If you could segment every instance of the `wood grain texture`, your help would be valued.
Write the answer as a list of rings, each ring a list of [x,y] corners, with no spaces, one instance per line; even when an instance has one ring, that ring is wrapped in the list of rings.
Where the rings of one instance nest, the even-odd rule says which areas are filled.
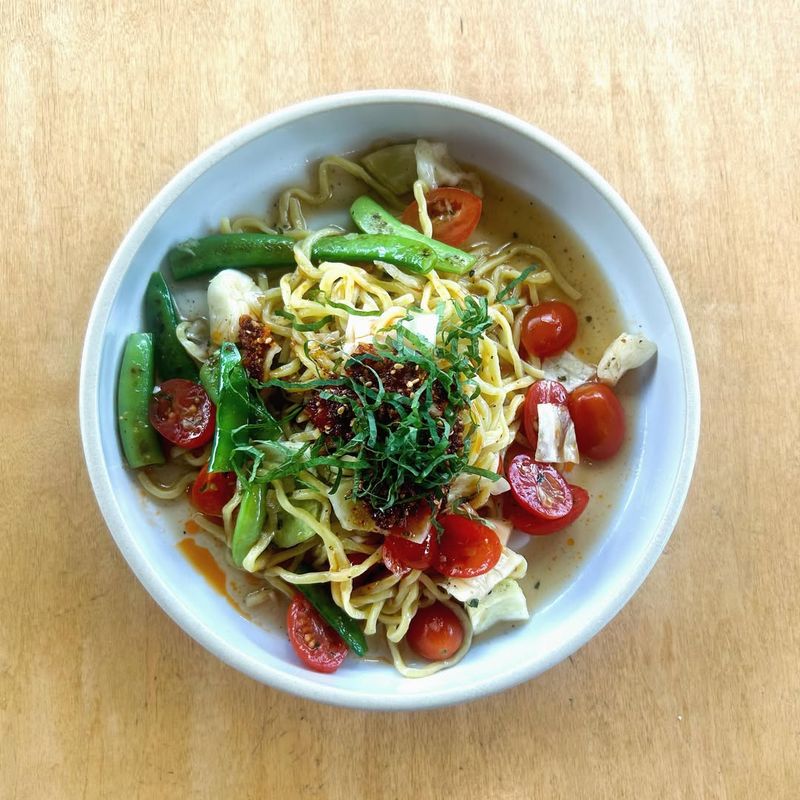
[[[565,2],[301,2],[22,3],[2,1],[0,155],[2,262],[0,364],[8,388],[0,421],[0,521],[0,620],[0,798],[282,797],[641,798],[792,798],[800,796],[800,535],[794,503],[800,485],[797,428],[800,175],[800,27],[796,2]],[[674,276],[694,332],[703,389],[703,427],[697,473],[680,524],[648,581],[618,617],[579,653],[535,681],[470,705],[419,714],[369,714],[318,706],[269,690],[225,667],[181,632],[150,600],[116,551],[93,501],[81,456],[76,409],[80,349],[90,306],[106,265],[134,218],[166,180],[207,145],[246,122],[296,100],[347,89],[400,86],[442,90],[489,102],[538,125],[571,145],[618,188],[654,236]]]

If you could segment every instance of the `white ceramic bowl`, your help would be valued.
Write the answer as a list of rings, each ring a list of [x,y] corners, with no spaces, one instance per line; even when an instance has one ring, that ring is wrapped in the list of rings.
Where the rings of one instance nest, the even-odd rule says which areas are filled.
[[[88,471],[104,518],[126,560],[155,601],[192,637],[230,665],[271,686],[323,702],[373,709],[418,709],[473,699],[531,678],[565,658],[597,633],[625,604],[649,572],[673,530],[689,486],[699,435],[699,384],[690,333],[677,293],[656,247],[628,206],[592,168],[559,142],[534,127],[496,109],[454,97],[411,91],[375,91],[323,97],[272,114],[221,140],[183,169],[154,199],[130,230],[108,268],[91,314],[83,356],[80,387],[81,428]],[[447,141],[458,158],[476,164],[542,201],[573,228],[601,265],[627,318],[645,322],[648,336],[659,344],[657,365],[643,389],[622,496],[600,538],[569,585],[526,624],[501,636],[476,643],[466,659],[454,668],[420,680],[404,679],[387,665],[349,659],[335,675],[321,676],[300,667],[283,635],[247,621],[207,585],[175,547],[179,532],[174,523],[152,510],[122,459],[115,419],[116,380],[124,340],[130,332],[142,329],[142,300],[148,277],[174,243],[213,230],[222,216],[261,209],[278,190],[305,178],[308,164],[327,154],[358,150],[381,138],[412,139],[418,136]]]

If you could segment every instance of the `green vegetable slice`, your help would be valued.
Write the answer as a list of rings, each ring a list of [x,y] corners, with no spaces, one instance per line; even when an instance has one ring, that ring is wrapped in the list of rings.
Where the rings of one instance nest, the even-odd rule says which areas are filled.
[[[172,296],[161,273],[155,271],[149,280],[145,295],[145,320],[147,329],[153,334],[156,371],[161,380],[180,378],[198,382],[198,367],[180,343],[176,331],[180,319]]]
[[[361,196],[351,206],[350,213],[357,227],[366,234],[387,235],[401,237],[408,240],[413,240],[427,245],[438,256],[437,271],[459,274],[464,274],[473,268],[478,258],[459,249],[427,237],[412,227],[401,222],[368,196]]]
[[[296,584],[295,588],[301,592],[307,598],[322,617],[341,637],[349,649],[359,656],[364,656],[368,649],[366,639],[359,625],[333,602],[328,587],[322,584]],[[301,568],[299,572],[308,572],[308,568]]]
[[[117,401],[118,421],[120,436],[125,457],[129,465],[134,468],[155,464],[163,464],[165,460],[158,435],[149,422],[149,403],[154,387],[154,352],[152,335],[148,333],[134,333],[129,336],[124,350],[118,384]]]

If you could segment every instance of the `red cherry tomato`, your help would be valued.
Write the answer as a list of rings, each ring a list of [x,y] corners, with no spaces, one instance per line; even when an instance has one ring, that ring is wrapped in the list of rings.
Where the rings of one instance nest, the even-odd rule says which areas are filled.
[[[312,670],[323,673],[333,673],[340,667],[347,655],[347,647],[341,638],[322,618],[303,594],[296,594],[291,601],[287,613],[287,632],[290,643],[301,661]]]
[[[519,531],[535,536],[548,535],[560,531],[567,527],[581,515],[589,503],[589,493],[580,486],[569,485],[573,498],[573,506],[569,513],[560,519],[550,520],[545,520],[528,513],[517,504],[509,492],[505,494],[503,504],[503,514],[506,520],[512,524]]]
[[[540,518],[549,520],[562,518],[570,512],[573,506],[573,496],[568,484],[557,470],[550,464],[536,462],[529,454],[521,454],[514,457],[507,470],[512,493],[518,504],[528,512]]]
[[[481,215],[482,203],[480,198],[468,191],[453,187],[442,187],[433,190],[426,194],[427,208],[433,227],[433,238],[451,246],[460,246],[471,234],[477,225]],[[405,210],[401,218],[403,223],[420,229],[418,204],[415,200]]]
[[[515,441],[509,445],[503,455],[499,469],[507,477],[508,468],[515,456],[524,453],[533,456],[533,452],[529,449],[520,444]]]
[[[382,548],[383,562],[390,571],[397,575],[405,575],[413,569],[426,570],[438,562],[439,548],[435,533],[431,531],[423,542],[417,543],[411,539],[395,534],[391,534],[386,537]]]
[[[498,561],[502,552],[502,546],[494,530],[476,520],[456,514],[446,514],[437,518],[443,529],[439,541],[439,555],[437,570],[444,575],[457,578],[468,578],[484,574],[493,568]]]
[[[202,446],[210,440],[214,432],[216,412],[214,406],[202,386],[189,380],[176,378],[165,381],[156,387],[149,406],[149,419],[154,428],[168,441],[183,448],[191,449]]]
[[[232,472],[223,472],[209,473],[207,463],[196,478],[191,490],[191,503],[199,511],[207,516],[221,517],[223,507],[228,503],[233,496],[236,488],[236,475]]]
[[[524,431],[534,453],[535,452],[538,440],[538,405],[547,403],[559,405],[565,405],[567,401],[567,392],[563,385],[557,381],[547,380],[539,380],[530,386],[526,395],[523,410],[523,423]]]
[[[456,614],[449,608],[441,603],[437,602],[417,611],[408,628],[407,639],[410,646],[421,657],[430,661],[443,661],[453,656],[461,646],[464,636],[463,628]]]
[[[556,355],[564,350],[574,341],[577,331],[578,322],[576,312],[568,305],[560,301],[548,300],[532,307],[526,312],[522,320],[521,337],[527,352],[540,358]]]
[[[623,443],[625,432],[625,418],[624,411],[619,400],[611,388],[603,384],[585,384],[578,387],[570,393],[567,404],[575,427],[575,431],[579,452],[588,458],[595,460],[609,459],[619,451]]]

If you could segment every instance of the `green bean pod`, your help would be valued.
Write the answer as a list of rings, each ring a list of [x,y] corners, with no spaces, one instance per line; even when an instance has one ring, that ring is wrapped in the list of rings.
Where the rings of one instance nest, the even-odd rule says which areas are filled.
[[[219,351],[219,368],[217,376],[217,404],[216,425],[209,463],[209,472],[226,472],[232,469],[232,455],[238,443],[236,433],[248,423],[249,415],[249,383],[236,345],[225,341]]]
[[[117,407],[119,432],[125,457],[130,467],[137,468],[153,464],[163,464],[165,460],[158,435],[149,422],[149,403],[154,389],[154,357],[152,336],[147,333],[134,333],[128,337],[123,355],[118,384]]]
[[[430,238],[396,218],[368,196],[361,196],[351,205],[350,214],[357,227],[366,234],[394,236],[423,243],[431,249],[438,258],[437,271],[458,274],[464,274],[473,268],[477,260],[475,256],[459,249]]]
[[[156,371],[161,381],[176,378],[182,378],[196,382],[198,378],[198,368],[181,344],[177,336],[176,329],[180,320],[173,298],[161,273],[155,271],[149,280],[145,295],[145,320],[147,329],[153,334]]]
[[[293,249],[296,242],[289,237],[256,233],[234,233],[189,240],[168,251],[167,260],[174,280],[182,280],[218,271],[225,268],[263,268],[291,266],[295,263]],[[387,262],[413,273],[424,274],[434,269],[444,272],[464,272],[464,259],[476,259],[454,248],[444,256],[437,254],[435,241],[417,236],[406,238],[394,235],[374,234],[351,234],[323,238],[314,243],[311,252],[313,261],[335,261],[349,263],[370,263],[377,260]]]
[[[366,639],[363,632],[357,622],[350,617],[338,606],[332,600],[329,589],[324,584],[296,584],[295,588],[307,598],[322,617],[341,637],[349,649],[358,656],[364,656],[368,649]]]
[[[231,541],[231,554],[235,564],[241,568],[244,559],[249,551],[258,541],[262,533],[267,513],[267,492],[268,488],[267,484],[251,483],[244,488]]]

